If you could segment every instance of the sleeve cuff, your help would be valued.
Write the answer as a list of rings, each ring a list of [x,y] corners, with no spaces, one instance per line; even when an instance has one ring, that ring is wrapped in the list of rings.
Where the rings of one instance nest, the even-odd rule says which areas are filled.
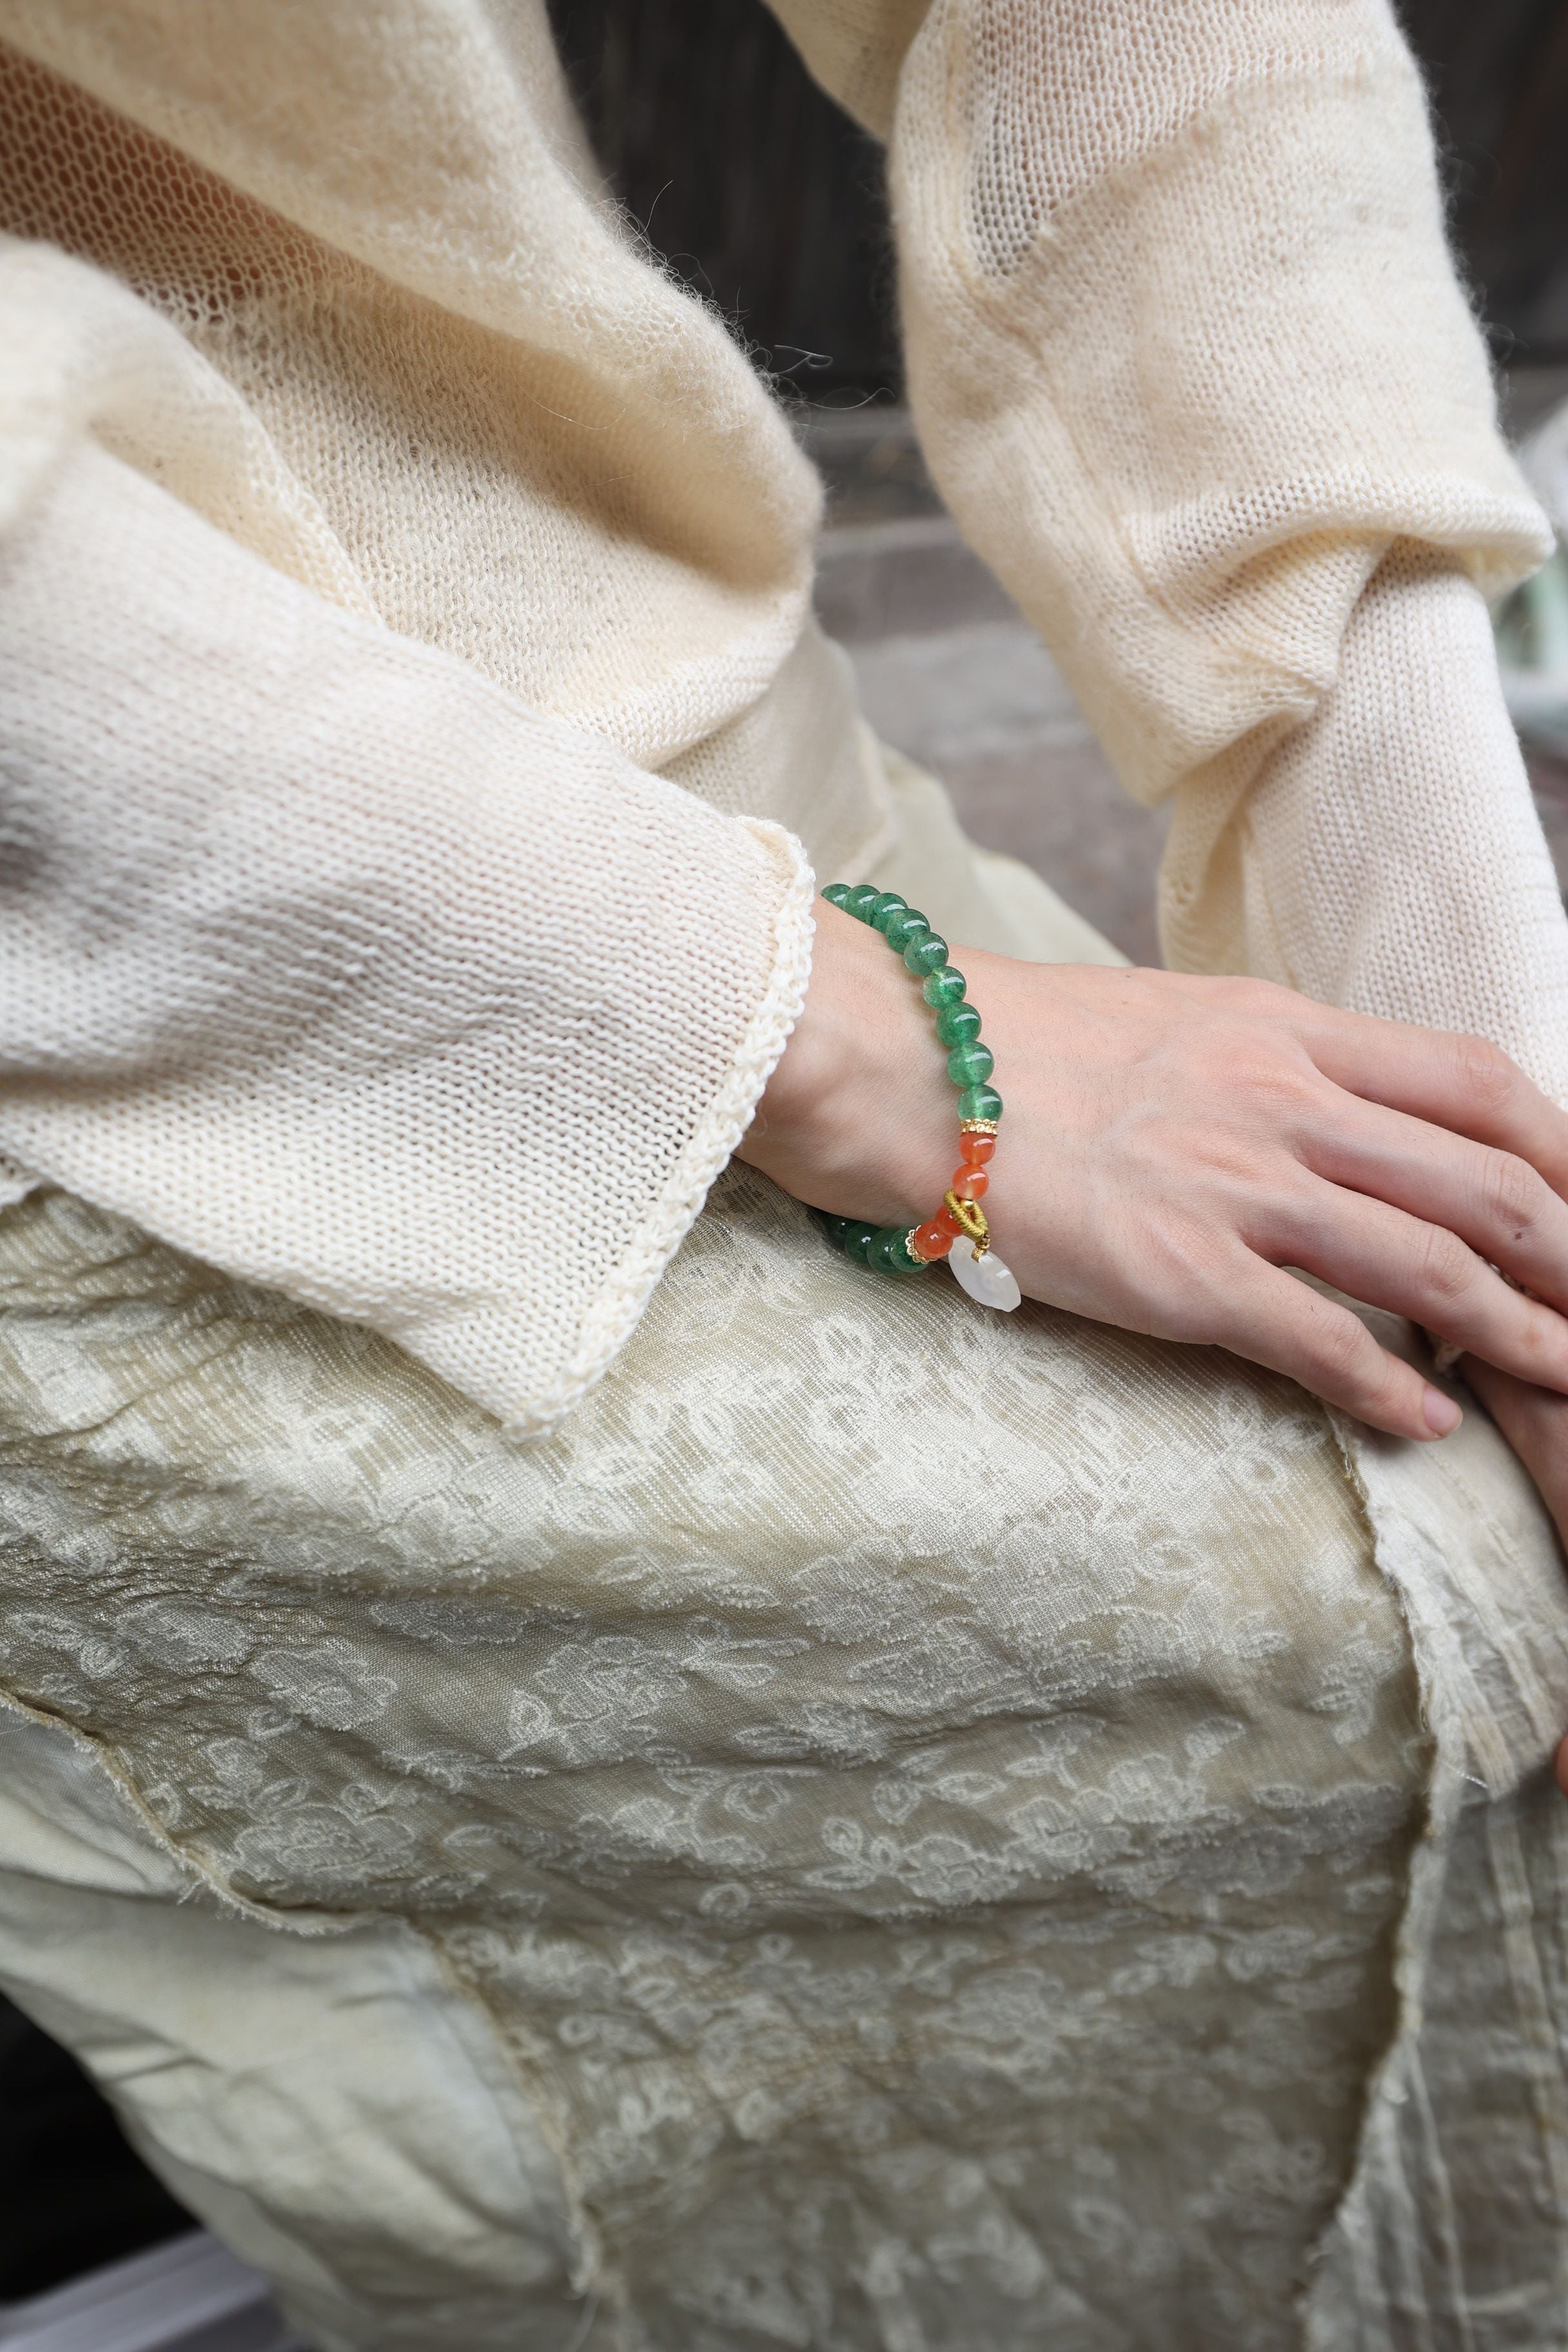
[[[0,548],[0,823],[11,856],[0,957],[0,1181],[57,1182],[212,1265],[382,1332],[520,1433],[551,1428],[611,1363],[745,1126],[800,1011],[810,965],[812,878],[799,843],[777,825],[729,817],[595,739],[528,709],[457,659],[399,637],[273,571],[132,470],[89,445]]]

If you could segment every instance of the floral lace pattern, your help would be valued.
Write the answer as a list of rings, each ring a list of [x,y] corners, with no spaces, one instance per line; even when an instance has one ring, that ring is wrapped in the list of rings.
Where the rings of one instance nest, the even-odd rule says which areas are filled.
[[[1287,2346],[1310,2255],[1351,2178],[1369,2074],[1394,2031],[1391,1950],[1428,1769],[1407,1638],[1323,1417],[1289,1384],[1210,1351],[1173,1349],[1030,1307],[1003,1327],[936,1282],[877,1285],[823,1249],[793,1203],[742,1170],[725,1177],[605,1386],[552,1440],[524,1446],[378,1339],[209,1273],[58,1192],[0,1217],[5,1686],[99,1741],[177,1848],[215,1881],[278,1916],[395,1915],[417,1925],[504,2032],[558,2148],[616,2344],[636,2352],[735,2352],[765,2346],[934,2352]]]

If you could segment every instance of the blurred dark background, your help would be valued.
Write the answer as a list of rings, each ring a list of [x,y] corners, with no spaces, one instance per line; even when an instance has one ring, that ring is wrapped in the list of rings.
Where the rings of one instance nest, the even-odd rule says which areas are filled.
[[[1003,605],[946,541],[909,439],[893,423],[900,385],[880,151],[813,85],[760,0],[551,0],[556,33],[599,157],[617,196],[670,264],[721,310],[789,398],[836,413],[841,432],[806,431],[840,492],[836,515],[917,534],[894,547],[899,612],[882,603],[886,568],[846,530],[824,615],[860,653],[862,689],[873,716],[879,661],[889,699],[903,707],[950,650],[954,677],[1012,662],[1000,700],[1020,707],[1017,651]],[[1552,367],[1568,362],[1568,0],[1407,0],[1400,12],[1432,88],[1456,237],[1500,360],[1514,373],[1518,423],[1568,387]],[[190,2225],[131,2155],[109,2114],[64,2054],[0,2001],[0,2304],[21,2299]],[[940,737],[906,746],[942,768],[973,832],[1031,858],[1134,955],[1152,952],[1147,902],[1159,839],[1156,821],[1124,800],[1097,753],[1056,713],[1047,679],[1022,732],[993,730],[979,751],[943,761]],[[1568,770],[1555,835],[1568,869]],[[1038,789],[1046,761],[1055,761],[1056,798]],[[923,614],[909,608],[915,593],[934,600]],[[1552,832],[1550,778],[1542,805]]]
[[[880,152],[812,82],[761,0],[550,0],[557,37],[598,156],[617,195],[659,251],[732,321],[764,367],[813,401],[897,396],[900,381]],[[1500,356],[1568,360],[1568,6],[1563,0],[1405,0],[1398,12],[1426,70],[1438,120],[1454,229]]]

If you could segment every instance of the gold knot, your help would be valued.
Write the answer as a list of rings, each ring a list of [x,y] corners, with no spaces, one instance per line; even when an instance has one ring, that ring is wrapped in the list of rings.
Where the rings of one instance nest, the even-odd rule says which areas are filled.
[[[975,1244],[976,1258],[984,1255],[989,1245],[989,1234],[987,1221],[977,1202],[960,1197],[950,1188],[944,1195],[944,1206]]]

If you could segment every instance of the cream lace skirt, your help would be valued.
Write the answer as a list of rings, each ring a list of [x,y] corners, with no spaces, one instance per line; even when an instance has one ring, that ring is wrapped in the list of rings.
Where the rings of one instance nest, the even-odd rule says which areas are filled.
[[[826,1249],[794,1203],[742,1170],[723,1180],[606,1382],[552,1441],[523,1447],[383,1341],[208,1272],[59,1192],[0,1217],[0,1984],[94,2066],[153,2161],[195,2211],[274,2276],[296,2321],[327,2352],[1213,2352],[1292,2346],[1491,2352],[1564,2342],[1560,2040],[1568,1843],[1542,1765],[1458,1777],[1441,1808],[1406,1626],[1335,1431],[1300,1391],[1218,1353],[1160,1346],[1039,1308],[986,1319],[944,1282],[879,1283]],[[1540,1512],[1508,1454],[1475,1411],[1459,1440],[1413,1465],[1444,1542],[1502,1584],[1490,1645],[1563,1659],[1563,1611]],[[1028,878],[967,856],[953,885],[989,897],[998,942],[1081,954],[1083,929]],[[909,778],[905,887],[952,820]]]

